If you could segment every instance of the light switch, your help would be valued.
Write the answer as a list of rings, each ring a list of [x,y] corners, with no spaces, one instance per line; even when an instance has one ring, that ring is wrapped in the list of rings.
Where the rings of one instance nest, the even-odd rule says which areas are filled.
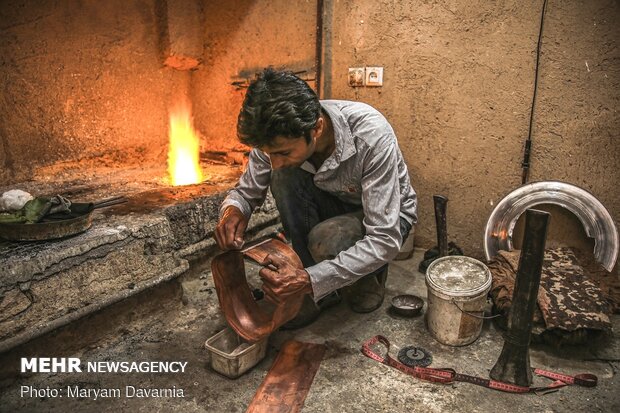
[[[357,68],[349,68],[348,81],[349,86],[355,87],[359,87],[364,86],[365,74],[365,70],[362,66]]]

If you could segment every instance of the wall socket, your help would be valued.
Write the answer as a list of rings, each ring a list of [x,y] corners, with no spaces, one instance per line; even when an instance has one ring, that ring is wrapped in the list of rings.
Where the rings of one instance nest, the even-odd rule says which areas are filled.
[[[383,67],[365,67],[365,85],[368,86],[374,87],[383,85]]]
[[[349,68],[348,78],[348,82],[349,86],[354,87],[359,87],[364,86],[365,78],[365,68],[361,67],[355,68]]]

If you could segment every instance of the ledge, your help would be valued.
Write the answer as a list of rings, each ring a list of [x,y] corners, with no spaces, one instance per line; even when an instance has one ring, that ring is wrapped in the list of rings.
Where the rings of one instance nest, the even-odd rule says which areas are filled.
[[[0,353],[79,318],[180,275],[188,269],[190,256],[216,249],[212,234],[218,218],[218,208],[225,194],[221,189],[204,196],[204,188],[156,190],[131,196],[128,203],[94,212],[92,228],[81,234],[57,241],[16,243],[0,241]],[[268,199],[262,209],[255,213],[248,228],[250,233],[277,222],[278,216],[273,201]]]

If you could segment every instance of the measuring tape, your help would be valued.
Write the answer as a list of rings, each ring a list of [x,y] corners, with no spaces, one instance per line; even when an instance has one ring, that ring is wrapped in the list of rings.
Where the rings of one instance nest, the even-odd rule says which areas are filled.
[[[407,374],[425,381],[446,384],[450,384],[457,381],[466,382],[484,387],[511,393],[545,393],[556,390],[567,385],[577,385],[585,387],[595,387],[597,384],[597,376],[590,374],[580,374],[572,376],[556,373],[540,369],[534,369],[534,374],[554,380],[550,385],[543,387],[528,387],[516,385],[464,374],[460,374],[451,368],[409,367],[392,358],[389,354],[390,344],[389,340],[383,336],[378,335],[363,343],[361,351],[366,356],[381,363],[397,369]],[[384,356],[379,355],[370,348],[377,343],[381,344],[386,347]]]

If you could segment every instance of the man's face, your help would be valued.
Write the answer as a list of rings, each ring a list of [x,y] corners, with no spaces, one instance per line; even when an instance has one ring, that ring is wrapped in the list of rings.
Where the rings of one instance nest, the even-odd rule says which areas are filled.
[[[313,132],[311,142],[307,144],[305,137],[293,138],[289,138],[281,136],[276,137],[271,145],[259,147],[260,150],[269,155],[271,161],[272,169],[299,167],[314,153],[316,145],[316,139]]]

